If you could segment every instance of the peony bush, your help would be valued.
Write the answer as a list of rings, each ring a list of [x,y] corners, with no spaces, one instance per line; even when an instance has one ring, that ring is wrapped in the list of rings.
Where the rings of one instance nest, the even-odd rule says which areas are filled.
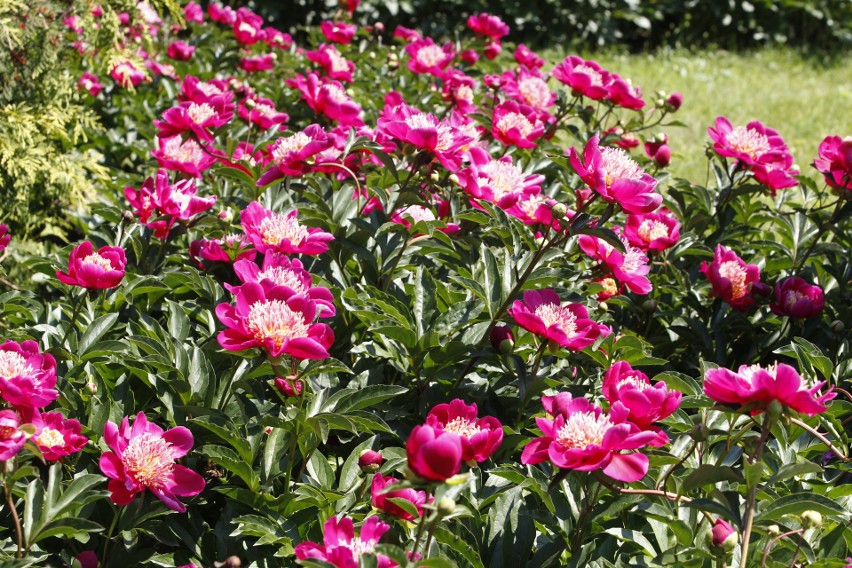
[[[0,224],[0,485],[0,558],[10,566],[322,567],[391,566],[817,566],[828,568],[852,565],[850,343],[851,140],[833,132],[810,154],[795,156],[779,132],[756,120],[739,126],[720,116],[707,130],[708,180],[673,179],[665,169],[679,155],[664,132],[689,94],[647,94],[627,78],[573,54],[553,63],[511,39],[511,28],[497,14],[475,14],[455,39],[422,37],[418,30],[353,25],[354,1],[297,40],[248,9],[190,3],[169,17],[143,3],[107,22],[102,10],[67,13],[81,98],[108,128],[79,146],[101,152],[114,182],[97,186],[89,210],[67,212],[79,239],[44,256],[32,255]],[[103,25],[120,26],[126,59],[105,62],[86,39]]]

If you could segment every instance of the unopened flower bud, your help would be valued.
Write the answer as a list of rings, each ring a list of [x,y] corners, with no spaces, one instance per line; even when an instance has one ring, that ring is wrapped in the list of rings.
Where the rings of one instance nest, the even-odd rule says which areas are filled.
[[[232,210],[228,209],[224,209],[219,212],[218,217],[222,220],[230,224],[234,218],[234,214]]]
[[[767,415],[772,418],[777,418],[783,413],[784,407],[782,403],[778,400],[774,398],[767,407]]]
[[[653,160],[655,164],[659,167],[666,167],[670,164],[671,158],[671,151],[669,145],[662,145],[655,154]]]
[[[293,397],[301,395],[303,390],[303,386],[301,381],[292,379],[288,377],[289,378],[276,378],[274,382],[275,387],[287,397]]]
[[[717,519],[710,533],[710,539],[713,546],[720,551],[729,552],[733,550],[737,545],[740,537],[733,527],[726,521],[722,519]]]
[[[567,206],[563,203],[555,203],[551,208],[551,214],[554,219],[560,219],[564,217],[567,213]]]
[[[845,325],[843,321],[839,320],[834,320],[830,325],[832,332],[839,335],[845,331]]]
[[[677,111],[681,106],[683,101],[683,97],[681,93],[677,92],[670,94],[666,101],[669,107],[673,111]]]
[[[94,381],[90,380],[86,383],[85,387],[88,393],[92,395],[96,394],[98,390],[98,386],[97,385]]]
[[[458,176],[455,174],[451,174],[448,179],[449,181],[455,185],[459,185],[460,181]]]
[[[514,347],[514,337],[511,328],[505,325],[497,325],[492,330],[490,336],[490,340],[493,348],[498,352],[502,354],[507,354],[511,353]]]
[[[773,524],[767,527],[767,533],[768,535],[773,537],[777,536],[782,533],[781,532],[780,528],[777,524]]]
[[[642,303],[641,307],[643,311],[650,314],[655,312],[657,308],[657,302],[652,299],[647,299]]]
[[[698,442],[704,441],[708,438],[709,432],[707,426],[703,423],[696,423],[691,429],[689,434],[692,439]]]
[[[438,503],[437,508],[438,512],[443,516],[445,516],[453,513],[456,507],[456,503],[453,499],[446,497],[442,497]]]
[[[358,463],[362,471],[373,472],[377,471],[383,462],[383,457],[381,453],[367,448],[366,450],[362,451],[359,457]]]
[[[430,180],[437,183],[440,179],[440,172],[436,171],[433,171],[430,175]]]
[[[123,222],[128,224],[133,223],[136,219],[135,215],[130,211],[129,210],[125,210],[122,214],[122,218]]]
[[[252,99],[250,98],[246,100],[245,103],[246,108],[251,109],[253,109],[256,105],[255,101]]]
[[[801,521],[802,525],[805,529],[814,528],[820,528],[822,525],[822,518],[821,514],[817,511],[813,510],[807,510],[802,513],[801,517]]]

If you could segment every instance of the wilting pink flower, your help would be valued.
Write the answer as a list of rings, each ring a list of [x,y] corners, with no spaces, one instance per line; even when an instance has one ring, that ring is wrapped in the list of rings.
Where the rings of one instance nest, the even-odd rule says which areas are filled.
[[[613,81],[609,87],[609,93],[607,98],[617,105],[632,110],[641,110],[645,105],[640,88],[632,86],[629,81],[622,78],[613,73],[612,77]]]
[[[680,406],[682,394],[678,391],[669,391],[666,383],[662,381],[652,384],[648,377],[640,371],[636,370],[626,361],[616,361],[606,372],[604,376],[602,390],[604,396],[610,403],[621,402],[628,411],[628,419],[643,430],[653,430],[658,433],[658,439],[648,443],[653,446],[661,446],[668,442],[668,436],[652,424],[671,415]]]
[[[193,436],[187,428],[179,426],[166,431],[155,424],[148,422],[144,412],[138,412],[131,428],[128,417],[124,418],[120,426],[108,420],[104,427],[104,440],[112,451],[102,454],[99,463],[102,473],[112,480],[107,484],[111,500],[118,505],[126,505],[132,502],[137,494],[148,489],[172,510],[185,513],[186,507],[178,498],[198,495],[204,488],[205,483],[201,475],[174,462],[189,452],[193,444]]]
[[[462,464],[463,446],[460,436],[429,424],[425,424],[414,427],[406,443],[406,449],[409,468],[419,477],[433,481],[443,481],[459,473]]]
[[[300,92],[302,98],[312,110],[346,126],[358,127],[364,125],[360,116],[362,107],[354,101],[346,92],[342,84],[338,81],[327,78],[321,78],[313,71],[304,76],[298,73],[295,78],[287,79],[286,84]]]
[[[99,81],[97,76],[87,71],[80,78],[77,83],[79,88],[86,91],[92,96],[96,96],[103,90],[104,86]]]
[[[197,3],[192,1],[184,6],[184,15],[187,22],[202,23],[204,22],[204,13],[202,7]]]
[[[552,341],[573,351],[581,350],[593,344],[599,336],[609,334],[608,328],[595,322],[588,318],[588,312],[585,307],[577,303],[571,303],[563,306],[559,297],[551,288],[541,290],[528,290],[523,293],[523,301],[516,300],[508,311],[519,325],[537,335]]]
[[[449,403],[439,404],[432,408],[426,418],[426,423],[434,428],[439,428],[445,432],[455,433],[461,438],[462,448],[462,459],[468,463],[485,461],[496,451],[503,439],[503,432],[501,424],[496,418],[489,416],[478,418],[476,403],[468,405],[461,399],[455,399]]]
[[[167,53],[168,57],[180,61],[189,61],[192,57],[195,51],[196,47],[181,41],[174,41],[167,46]]]
[[[262,31],[263,25],[263,18],[246,7],[242,7],[237,10],[235,20],[233,23],[233,31],[237,41],[246,46],[252,45],[260,41],[263,37]]]
[[[568,56],[551,71],[552,76],[564,84],[572,88],[575,95],[582,95],[595,100],[601,100],[609,96],[609,88],[613,79],[610,73],[602,68],[594,61],[587,61],[577,56]]]
[[[503,209],[509,209],[519,201],[529,195],[539,194],[541,184],[545,179],[543,175],[537,174],[525,174],[521,168],[515,164],[510,156],[504,156],[499,159],[492,158],[487,152],[478,149],[471,151],[472,165],[458,173],[460,184],[463,189],[474,198],[481,199],[494,204]]]
[[[269,70],[273,68],[276,60],[275,54],[271,53],[270,53],[240,58],[238,62],[238,67],[246,72],[253,73]]]
[[[545,63],[544,59],[539,56],[522,43],[517,45],[516,49],[514,53],[514,58],[518,64],[531,70],[541,68]]]
[[[705,261],[701,264],[700,271],[706,276],[712,287],[713,295],[723,300],[737,311],[746,311],[754,302],[753,291],[761,292],[763,286],[760,282],[760,271],[757,265],[747,264],[732,250],[727,248],[720,244],[715,248],[713,261],[709,263]]]
[[[333,317],[336,313],[333,296],[326,287],[314,287],[311,274],[305,269],[299,259],[293,259],[278,253],[272,252],[264,255],[262,269],[252,260],[237,260],[234,264],[234,272],[242,283],[254,282],[259,283],[266,281],[276,286],[284,287],[290,291],[292,295],[299,294],[304,294],[317,304],[317,312],[319,317]],[[235,293],[239,287],[225,284],[226,289]]]
[[[325,324],[313,323],[317,315],[317,304],[305,294],[293,294],[291,289],[274,285],[269,281],[259,284],[251,282],[244,284],[236,291],[236,305],[221,303],[216,308],[216,316],[228,328],[217,335],[220,345],[227,350],[238,351],[254,348],[262,348],[272,357],[278,357],[284,354],[300,359],[325,359],[329,356],[327,349],[332,345],[334,338],[331,328]]]
[[[494,40],[499,40],[510,32],[509,26],[498,17],[487,13],[480,13],[469,16],[467,20],[467,27],[478,36],[488,38]]]
[[[273,126],[280,125],[288,121],[289,117],[287,113],[276,111],[273,101],[260,97],[246,99],[246,100],[240,103],[238,112],[240,117],[266,130]]]
[[[571,165],[585,183],[608,202],[618,204],[628,213],[649,213],[658,208],[663,198],[655,192],[657,180],[642,170],[640,166],[622,148],[600,147],[597,133],[586,144],[581,161],[576,147],[571,147],[569,151]]]
[[[56,461],[74,453],[81,451],[89,439],[81,434],[82,425],[75,419],[66,419],[60,412],[51,412],[47,413],[35,413],[33,421],[36,430],[33,440],[47,461]]]
[[[375,451],[367,448],[360,453],[358,461],[359,467],[363,470],[377,471],[382,464],[384,460],[381,452]]]
[[[315,255],[320,254],[328,250],[328,242],[333,240],[333,236],[319,228],[309,228],[302,225],[298,222],[298,210],[293,210],[286,214],[280,214],[265,208],[258,202],[252,202],[240,215],[241,223],[246,234],[257,250],[263,253],[276,251],[286,254],[298,254]]]
[[[125,196],[139,218],[141,223],[154,230],[155,237],[163,239],[167,237],[170,230],[177,221],[188,221],[193,217],[208,210],[217,202],[217,196],[211,196],[204,198],[196,196],[197,189],[194,180],[180,180],[173,184],[169,184],[169,174],[165,169],[157,170],[156,178],[148,177],[139,190],[129,187],[125,188]]]
[[[290,34],[271,27],[264,28],[264,34],[263,41],[273,48],[286,50],[291,48],[293,44],[293,39]]]
[[[277,139],[269,148],[269,153],[272,159],[272,166],[257,180],[257,186],[262,187],[287,176],[299,176],[312,171],[318,155],[332,146],[333,141],[319,125],[312,124],[302,131],[293,134],[287,137]]]
[[[818,315],[823,311],[825,304],[824,293],[820,286],[808,284],[804,279],[796,277],[790,277],[777,282],[774,291],[774,301],[769,305],[772,312],[778,315],[804,319]]]
[[[110,74],[114,81],[123,87],[127,87],[131,86],[136,87],[144,81],[149,80],[145,73],[129,61],[122,61],[117,64],[110,70]]]
[[[0,410],[0,461],[6,461],[12,459],[19,452],[26,442],[27,437],[25,433],[20,430],[21,420],[18,414],[12,410]]]
[[[455,52],[451,43],[447,43],[443,47],[436,44],[430,37],[416,40],[408,44],[405,48],[406,53],[409,55],[408,66],[411,71],[416,74],[431,74],[437,77],[441,76],[444,70],[455,57]]]
[[[818,158],[814,159],[814,166],[824,177],[827,184],[831,187],[840,190],[842,195],[847,198],[852,196],[852,137],[841,138],[835,135],[826,137],[820,144],[818,151]]]
[[[340,44],[347,44],[351,43],[358,28],[353,24],[348,24],[341,22],[322,21],[320,24],[320,29],[323,34],[329,41]]]
[[[62,283],[93,289],[105,289],[117,287],[125,275],[126,258],[124,250],[120,247],[103,246],[96,253],[90,241],[85,241],[73,249],[70,255],[68,268],[67,272],[57,271],[56,276]]]
[[[544,134],[544,125],[539,117],[539,113],[532,107],[510,100],[499,104],[494,109],[492,127],[491,131],[494,138],[508,146],[513,145],[523,148],[535,148],[536,140]]]
[[[791,366],[781,363],[776,363],[767,367],[742,365],[736,373],[726,368],[708,369],[705,375],[704,392],[712,400],[725,404],[733,404],[741,407],[752,415],[763,413],[773,401],[778,401],[784,406],[798,412],[811,416],[825,412],[826,408],[825,404],[836,396],[831,388],[822,395],[817,395],[825,382],[817,382],[812,388],[805,388],[798,372]]]
[[[200,140],[209,142],[213,139],[210,130],[224,125],[231,119],[232,114],[220,115],[214,107],[207,103],[183,102],[177,106],[167,109],[162,116],[162,120],[155,120],[154,124],[159,130],[158,137],[167,138],[190,132]]]
[[[578,240],[579,247],[591,258],[600,261],[605,268],[609,270],[618,281],[624,284],[633,292],[637,294],[647,294],[653,289],[647,275],[650,271],[647,255],[639,249],[630,245],[624,237],[620,236],[625,252],[620,251],[603,239],[589,235],[581,235]]]
[[[202,177],[203,172],[216,162],[216,158],[208,153],[193,139],[182,140],[182,136],[176,135],[169,137],[157,137],[158,147],[151,152],[161,167],[168,170],[182,172],[188,175],[198,178]]]
[[[321,44],[316,51],[307,51],[305,54],[309,60],[321,66],[329,78],[345,82],[352,82],[353,78],[352,75],[355,69],[354,63],[343,57],[334,45],[325,44]]]
[[[394,484],[400,483],[398,479],[384,476],[380,473],[376,473],[373,477],[371,484],[371,498],[373,506],[377,509],[405,520],[414,521],[416,517],[389,499],[401,499],[411,502],[417,510],[419,517],[423,512],[423,505],[434,500],[430,496],[427,501],[427,495],[425,491],[418,491],[411,488],[403,488],[393,489]]]
[[[30,339],[19,343],[9,340],[0,345],[0,397],[14,407],[21,409],[43,408],[58,398],[59,394],[54,388],[57,380],[55,359],[49,354],[40,352],[38,344]]]
[[[0,252],[6,249],[11,240],[11,235],[6,224],[0,224]]]
[[[295,547],[296,557],[301,560],[312,559],[320,560],[331,564],[337,568],[357,568],[360,564],[359,558],[365,554],[374,554],[375,547],[382,535],[390,529],[388,525],[375,516],[368,518],[360,530],[360,534],[356,537],[352,520],[346,516],[340,520],[334,515],[326,521],[324,528],[323,546],[313,542],[302,542]],[[376,554],[378,568],[392,568],[398,565],[384,555]]]
[[[624,453],[620,452],[635,450],[647,445],[655,439],[657,434],[651,431],[643,431],[627,419],[628,412],[620,402],[614,402],[608,415],[584,398],[572,399],[569,393],[560,393],[564,399],[554,419],[537,418],[536,422],[543,435],[527,444],[522,453],[521,460],[522,464],[537,464],[548,460],[560,468],[587,471],[603,470],[606,475],[623,482],[636,482],[647,474],[649,462],[647,455],[636,452]]]
[[[719,518],[715,522],[711,530],[711,539],[713,546],[726,548],[730,547],[732,549],[738,541],[738,534],[732,525],[723,519]]]
[[[235,235],[230,234],[219,238],[207,240],[194,240],[190,245],[190,256],[201,269],[206,269],[205,262],[218,262],[231,263],[241,259],[253,260],[258,252],[251,247],[250,242],[244,234]]]
[[[628,214],[624,230],[624,236],[630,244],[643,250],[654,250],[661,251],[672,247],[678,242],[680,225],[675,217],[667,209],[658,212],[645,214]]]

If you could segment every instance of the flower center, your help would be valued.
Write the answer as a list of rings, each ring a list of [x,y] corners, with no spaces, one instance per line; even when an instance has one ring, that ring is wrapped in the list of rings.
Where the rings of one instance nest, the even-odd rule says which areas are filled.
[[[602,74],[590,66],[583,64],[573,67],[573,72],[583,74],[589,77],[592,86],[602,86]]]
[[[527,77],[518,82],[518,88],[521,95],[526,102],[531,106],[538,109],[543,109],[547,107],[550,101],[551,94],[544,80],[538,77]]]
[[[272,151],[272,155],[274,160],[279,163],[284,161],[288,158],[290,154],[299,152],[313,140],[303,132],[298,132],[289,137],[278,139],[277,143]]]
[[[645,243],[650,243],[657,239],[669,237],[669,228],[663,223],[659,221],[650,219],[642,221],[638,230],[638,234]]]
[[[196,103],[191,103],[187,111],[188,114],[195,124],[202,124],[212,117],[216,115],[216,111],[207,103],[198,104]]]
[[[436,218],[433,212],[427,207],[418,205],[410,205],[399,211],[400,216],[407,217],[416,223],[422,221],[435,221]]]
[[[189,139],[182,143],[180,136],[176,136],[167,140],[163,148],[163,153],[166,158],[177,162],[188,163],[197,163],[201,160],[203,153],[199,145],[193,140]]]
[[[614,278],[610,277],[604,277],[600,282],[604,289],[603,291],[607,294],[611,296],[618,294],[618,286]]]
[[[0,378],[5,379],[9,379],[20,376],[27,376],[33,373],[34,369],[27,364],[27,359],[18,353],[10,351],[0,351]]]
[[[173,469],[175,459],[171,444],[163,439],[161,435],[148,432],[135,437],[130,440],[121,458],[126,472],[138,483],[147,487],[159,488],[165,485]]]
[[[256,111],[261,115],[265,117],[271,118],[275,116],[276,112],[274,106],[263,103],[256,103],[254,109]]]
[[[0,426],[0,440],[9,440],[13,438],[17,434],[18,430],[17,428],[9,426]]]
[[[101,256],[98,252],[95,252],[85,257],[82,261],[83,264],[95,265],[106,271],[114,270],[112,264],[110,260]]]
[[[480,168],[480,172],[486,175],[479,178],[480,185],[489,185],[497,198],[501,197],[511,192],[521,192],[523,189],[524,176],[519,167],[510,162],[506,161],[493,160]]]
[[[724,262],[720,265],[719,270],[720,275],[731,282],[732,295],[732,299],[736,300],[745,296],[747,291],[746,288],[746,272],[739,262],[731,260],[731,261]]]
[[[374,552],[376,541],[374,540],[363,540],[358,537],[355,537],[350,541],[343,544],[352,551],[354,557],[357,558],[363,554]]]
[[[621,268],[622,271],[629,274],[636,273],[646,262],[647,258],[642,251],[637,248],[631,246],[622,238],[625,248],[624,259]]]
[[[409,128],[416,129],[437,129],[437,120],[433,117],[426,113],[419,113],[407,117],[404,122]]]
[[[806,298],[805,295],[795,290],[788,290],[785,295],[784,302],[785,307],[789,310],[793,308],[801,299]]]
[[[625,386],[630,385],[634,386],[638,391],[643,391],[652,387],[649,381],[642,380],[640,377],[633,375],[629,375],[621,379],[617,384],[617,389],[621,390],[620,389]]]
[[[268,279],[273,281],[276,285],[285,286],[292,289],[297,293],[303,293],[307,289],[294,271],[278,266],[273,266],[263,270],[258,273],[258,280]]]
[[[445,425],[444,426],[444,431],[454,433],[465,438],[470,439],[475,435],[480,433],[481,429],[477,426],[475,422],[470,421],[462,417],[456,417]]]
[[[301,313],[294,311],[282,300],[263,300],[252,305],[247,319],[247,330],[259,341],[264,341],[271,338],[275,347],[280,347],[288,340],[307,336],[309,327]]]
[[[208,96],[223,95],[224,93],[223,91],[214,85],[207,82],[199,82],[196,86],[202,93]]]
[[[752,129],[742,126],[734,128],[728,135],[726,139],[729,146],[736,151],[749,155],[753,160],[772,149],[766,136]]]
[[[500,117],[496,125],[497,130],[504,134],[511,129],[517,129],[522,137],[527,138],[534,129],[534,125],[522,114],[515,112],[510,112]]]
[[[419,49],[416,55],[416,58],[419,63],[426,67],[432,67],[437,66],[442,63],[446,55],[444,51],[440,46],[434,45],[428,45]]]
[[[584,449],[591,445],[601,445],[605,434],[611,426],[608,416],[601,414],[596,417],[594,412],[576,412],[569,416],[562,427],[556,432],[556,441],[566,449]]]
[[[539,317],[548,328],[555,325],[570,337],[576,334],[576,315],[566,307],[555,304],[542,304],[536,308],[534,313]]]
[[[247,22],[240,22],[238,25],[238,30],[242,32],[250,34],[253,38],[255,34],[256,36],[257,31],[252,25]]]
[[[331,65],[331,72],[345,72],[349,70],[348,60],[339,54],[336,49],[330,49],[326,51]]]
[[[304,226],[300,225],[295,218],[271,212],[270,215],[264,218],[259,225],[259,229],[263,242],[270,245],[277,245],[287,238],[293,246],[297,246],[308,238],[308,231]]]
[[[601,168],[604,170],[606,182],[608,188],[617,180],[624,179],[641,180],[643,173],[639,166],[629,155],[624,149],[611,147],[606,147],[601,150]]]
[[[38,445],[41,446],[50,448],[59,446],[64,447],[65,443],[64,437],[61,431],[47,427],[45,427],[35,440]]]

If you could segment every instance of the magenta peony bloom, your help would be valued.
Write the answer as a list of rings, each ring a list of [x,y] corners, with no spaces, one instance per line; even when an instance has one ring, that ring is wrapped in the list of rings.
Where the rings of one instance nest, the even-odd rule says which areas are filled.
[[[442,97],[445,101],[453,103],[454,109],[461,113],[468,114],[476,111],[477,108],[474,102],[474,90],[476,86],[476,81],[472,78],[461,71],[456,69],[451,69],[446,72],[444,76],[442,90]]]
[[[634,247],[621,235],[620,238],[625,250],[621,252],[603,239],[588,235],[580,235],[578,242],[581,249],[591,258],[599,261],[617,280],[625,285],[634,293],[643,295],[649,293],[652,289],[651,283],[647,276],[650,271],[647,255],[638,248]]]
[[[240,117],[265,130],[267,130],[274,126],[279,126],[279,130],[283,128],[283,124],[289,120],[289,114],[282,112],[278,112],[275,108],[273,101],[260,97],[250,97],[239,104],[238,112]]]
[[[412,431],[406,443],[406,449],[409,468],[418,476],[428,480],[442,482],[460,472],[462,462],[463,448],[461,437],[454,433],[445,431],[428,423],[423,425],[416,426]]]
[[[528,290],[523,293],[523,301],[516,300],[508,312],[520,326],[539,336],[554,342],[573,351],[578,351],[593,344],[600,335],[609,335],[609,329],[589,319],[587,309],[580,304],[573,303],[562,306],[560,299],[554,290],[549,289]]]
[[[604,397],[612,404],[619,401],[628,411],[628,419],[643,430],[652,430],[658,433],[658,438],[648,444],[658,447],[668,442],[668,436],[652,424],[671,415],[680,406],[682,395],[679,391],[669,391],[665,382],[659,381],[652,385],[647,375],[635,369],[626,361],[617,361],[605,372],[602,389]]]
[[[658,212],[646,214],[628,214],[624,230],[624,236],[631,245],[643,250],[654,250],[661,251],[672,247],[678,242],[680,225],[677,219],[666,208]]]
[[[357,25],[340,22],[322,21],[320,24],[321,31],[328,41],[340,44],[347,44],[351,43],[357,30]]]
[[[193,217],[208,210],[218,201],[216,196],[202,198],[195,195],[197,190],[194,180],[181,180],[173,184],[169,184],[169,174],[165,169],[159,169],[156,175],[156,180],[149,176],[138,191],[131,187],[125,188],[125,196],[142,224],[154,230],[155,237],[165,239],[171,229],[177,221],[188,221]]]
[[[144,81],[150,81],[145,72],[139,69],[129,61],[122,61],[115,65],[110,71],[110,75],[116,83],[123,87],[136,87]]]
[[[259,252],[263,253],[276,251],[286,254],[298,254],[315,255],[323,253],[328,250],[328,242],[334,238],[331,234],[323,231],[319,228],[308,228],[298,223],[298,210],[293,210],[286,214],[280,214],[265,208],[256,201],[251,203],[240,214],[241,224],[248,238]]]
[[[737,311],[746,311],[754,303],[753,292],[761,292],[764,285],[760,284],[760,271],[757,265],[747,264],[733,251],[720,244],[715,248],[713,261],[710,263],[703,261],[699,270],[706,276],[712,287],[713,295],[722,299]]]
[[[452,172],[456,171],[460,168],[462,158],[461,153],[472,140],[446,120],[439,120],[431,114],[423,113],[404,104],[394,107],[388,115],[378,119],[377,130],[393,139],[412,145],[416,148],[430,152],[437,158],[442,165]]]
[[[405,47],[405,51],[409,56],[408,67],[414,74],[430,74],[440,78],[443,74],[444,70],[455,57],[455,52],[451,43],[447,43],[442,46],[437,45],[430,37],[414,40]]]
[[[34,415],[33,423],[36,428],[36,432],[33,440],[47,461],[56,461],[74,453],[81,451],[89,439],[81,434],[82,425],[75,419],[66,419],[60,412],[48,412]]]
[[[264,255],[262,269],[252,260],[237,260],[234,264],[234,271],[242,283],[254,282],[259,283],[266,281],[274,285],[288,289],[292,294],[304,294],[317,304],[318,317],[325,318],[334,316],[336,312],[332,293],[326,287],[314,287],[311,274],[306,270],[298,259],[291,259],[281,254],[273,252]],[[226,289],[233,293],[237,293],[238,286],[225,284]]]
[[[608,415],[584,398],[572,399],[570,393],[560,393],[560,410],[553,419],[541,418],[535,420],[544,435],[529,442],[522,452],[521,460],[522,464],[535,464],[550,460],[558,468],[586,471],[602,470],[607,475],[622,482],[636,482],[647,474],[649,461],[647,456],[639,452],[620,453],[624,451],[636,450],[653,442],[657,434],[651,431],[641,431],[638,426],[627,420],[628,412],[621,402],[614,402]]]
[[[234,10],[229,6],[224,6],[218,2],[212,2],[207,9],[208,14],[213,21],[219,23],[226,25],[233,25],[236,20],[237,15],[235,10]]]
[[[272,27],[268,27],[264,29],[264,34],[263,41],[272,48],[286,50],[291,48],[293,44],[293,37],[288,33],[284,32]]]
[[[302,131],[293,134],[287,137],[279,138],[268,148],[272,161],[272,166],[257,180],[257,186],[261,187],[288,176],[299,176],[312,171],[318,155],[327,150],[333,145],[333,141],[318,124],[312,124]]]
[[[542,120],[551,122],[552,118],[546,110],[556,103],[556,94],[550,90],[545,79],[541,77],[538,71],[531,71],[521,68],[517,73],[510,71],[503,72],[503,89],[507,96],[522,104],[528,105],[538,111]]]
[[[736,373],[726,368],[708,369],[705,376],[704,391],[709,398],[720,403],[737,405],[752,415],[763,413],[773,401],[778,401],[784,406],[797,412],[812,416],[826,411],[825,404],[836,396],[831,388],[823,395],[816,394],[826,382],[819,382],[810,388],[803,388],[801,377],[793,367],[782,363],[776,363],[765,368],[758,365],[742,365]]]
[[[19,429],[21,425],[21,420],[18,414],[12,410],[0,410],[0,462],[4,462],[11,459],[19,453],[26,441],[27,437],[25,433]]]
[[[462,188],[474,198],[490,202],[503,209],[509,209],[519,201],[533,195],[538,195],[541,190],[541,184],[545,179],[543,175],[537,174],[526,175],[521,168],[514,164],[511,156],[504,156],[499,159],[494,159],[485,151],[478,149],[472,149],[471,154],[472,161],[470,167],[458,172],[459,182]]]
[[[103,246],[95,253],[92,243],[85,241],[73,249],[70,255],[68,268],[67,272],[57,271],[56,276],[62,283],[93,289],[105,289],[117,287],[125,275],[126,258],[125,252],[121,247]]]
[[[196,2],[192,1],[184,5],[184,16],[187,22],[200,23],[204,23],[204,12],[202,6]]]
[[[78,88],[84,90],[93,96],[97,96],[102,91],[104,87],[99,81],[97,76],[87,71],[80,78],[77,83]]]
[[[604,289],[597,293],[597,297],[601,302],[605,302],[609,298],[623,294],[623,285],[611,276],[606,276],[593,280],[593,282],[600,284]]]
[[[311,61],[321,66],[329,78],[345,82],[353,82],[354,63],[343,57],[334,45],[325,44],[321,44],[316,51],[309,51],[305,52],[305,56]]]
[[[375,516],[368,518],[360,530],[360,534],[356,537],[352,520],[346,516],[339,520],[333,516],[326,521],[324,528],[323,546],[313,542],[302,542],[295,547],[296,557],[301,560],[310,559],[320,560],[331,564],[337,568],[357,568],[359,564],[359,558],[364,554],[374,554],[375,547],[382,536],[391,527]],[[376,554],[378,568],[392,568],[398,565],[384,555]]]
[[[313,71],[304,76],[298,73],[295,78],[288,79],[284,82],[289,86],[298,90],[305,101],[311,109],[344,126],[359,127],[364,124],[361,118],[361,106],[354,101],[346,92],[342,84],[338,81],[327,78],[321,78]]]
[[[196,77],[187,74],[181,84],[181,89],[177,97],[180,102],[191,102],[200,105],[208,104],[219,116],[228,117],[228,121],[232,117],[235,106],[233,102],[233,95],[224,81],[214,79],[209,81],[201,81]]]
[[[586,61],[577,56],[568,56],[551,71],[552,76],[572,89],[575,96],[582,95],[595,100],[602,100],[609,96],[609,88],[613,80],[611,74],[594,61]]]
[[[181,41],[174,41],[167,46],[167,54],[169,58],[180,61],[189,61],[194,54],[196,47]]]
[[[155,120],[154,125],[159,129],[158,136],[162,138],[166,138],[187,133],[191,133],[200,140],[209,142],[213,139],[210,130],[223,126],[231,120],[233,113],[227,114],[220,114],[214,107],[207,103],[184,102],[177,106],[167,109],[162,116],[162,120]]]
[[[835,135],[826,137],[820,144],[818,151],[818,157],[814,161],[813,165],[824,177],[827,184],[832,187],[841,191],[843,196],[847,198],[852,197],[852,137],[841,138]]]
[[[385,477],[377,472],[372,479],[371,488],[371,498],[373,506],[377,509],[405,520],[414,521],[416,517],[388,499],[395,498],[409,501],[416,507],[419,517],[423,512],[423,505],[434,501],[430,495],[428,499],[425,491],[420,491],[409,488],[402,488],[394,489],[393,485],[398,484],[399,480],[392,477]]]
[[[276,58],[274,53],[266,53],[253,56],[240,58],[238,62],[238,67],[246,72],[253,73],[270,70],[274,68]]]
[[[104,427],[104,440],[112,451],[102,454],[99,463],[102,473],[111,479],[108,486],[111,500],[118,505],[126,505],[132,502],[136,494],[148,489],[171,509],[180,512],[186,512],[186,506],[176,498],[195,496],[204,489],[205,483],[201,475],[174,462],[189,452],[193,444],[193,436],[187,428],[179,426],[164,432],[162,428],[148,421],[144,413],[139,411],[131,427],[127,416],[119,426],[109,420]]]
[[[469,16],[467,20],[467,27],[478,36],[495,40],[499,40],[510,32],[509,26],[498,17],[487,13],[480,13]]]
[[[202,270],[206,269],[205,262],[218,262],[231,263],[241,259],[253,260],[257,254],[244,234],[229,234],[220,238],[205,240],[196,240],[191,242],[189,252],[191,257]]]
[[[544,124],[540,119],[538,111],[532,107],[510,100],[499,104],[494,108],[491,132],[495,139],[508,146],[514,145],[523,148],[536,148],[536,140],[544,134]]]
[[[619,204],[627,213],[650,213],[657,209],[662,201],[661,195],[655,193],[657,180],[642,170],[640,166],[622,148],[600,147],[598,135],[594,135],[586,144],[582,161],[575,146],[569,149],[570,163],[583,181],[593,190],[598,193],[608,202]]]
[[[246,7],[241,7],[236,12],[236,17],[233,23],[233,29],[234,35],[238,42],[246,46],[253,45],[261,40],[264,36],[262,32],[263,24],[263,18]]]
[[[819,315],[823,310],[825,306],[824,294],[822,288],[816,285],[811,285],[801,278],[795,277],[790,277],[777,282],[774,291],[774,301],[769,305],[772,312],[778,315],[804,319]]]
[[[198,178],[202,177],[202,173],[216,162],[216,158],[210,155],[193,139],[182,140],[182,136],[176,135],[169,137],[157,137],[158,148],[151,152],[161,167],[171,171],[182,172],[190,176]]]
[[[11,235],[6,224],[0,224],[0,252],[2,252],[6,249],[8,245],[11,240]]]
[[[432,408],[427,416],[426,423],[434,428],[439,428],[446,432],[456,433],[461,439],[462,445],[462,459],[469,464],[485,461],[496,451],[503,439],[503,432],[501,424],[496,418],[489,416],[478,418],[476,404],[468,405],[461,399],[455,399],[450,403],[439,404]]]
[[[393,36],[394,38],[398,38],[403,40],[404,42],[409,43],[422,39],[421,33],[416,30],[411,29],[401,25],[397,25],[394,31]]]
[[[266,280],[261,284],[250,282],[242,285],[236,291],[236,305],[222,303],[217,306],[215,311],[218,318],[228,328],[218,334],[219,344],[226,350],[239,351],[257,347],[263,349],[273,358],[286,354],[299,359],[324,359],[329,357],[328,350],[334,340],[334,335],[330,327],[324,324],[314,323],[318,310],[317,304],[305,294],[293,294],[291,289],[274,285]]]
[[[414,204],[395,210],[391,215],[390,222],[396,223],[404,226],[409,230],[417,223],[422,221],[429,222],[439,220],[446,222],[444,226],[438,229],[447,234],[452,234],[457,233],[460,229],[460,225],[448,221],[449,213],[449,202],[440,200],[437,204],[438,214],[437,216],[433,210],[428,207]]]
[[[629,81],[622,78],[616,74],[612,74],[612,82],[609,87],[608,99],[618,106],[633,110],[641,110],[646,104],[642,97],[641,88],[632,86]]]
[[[0,397],[14,407],[21,410],[43,408],[57,399],[59,395],[55,387],[57,380],[55,359],[49,353],[41,353],[38,344],[32,340],[26,340],[20,343],[9,340],[0,345]]]
[[[517,45],[516,49],[513,55],[518,64],[530,70],[538,69],[542,67],[545,63],[544,59],[539,56],[522,43]]]

